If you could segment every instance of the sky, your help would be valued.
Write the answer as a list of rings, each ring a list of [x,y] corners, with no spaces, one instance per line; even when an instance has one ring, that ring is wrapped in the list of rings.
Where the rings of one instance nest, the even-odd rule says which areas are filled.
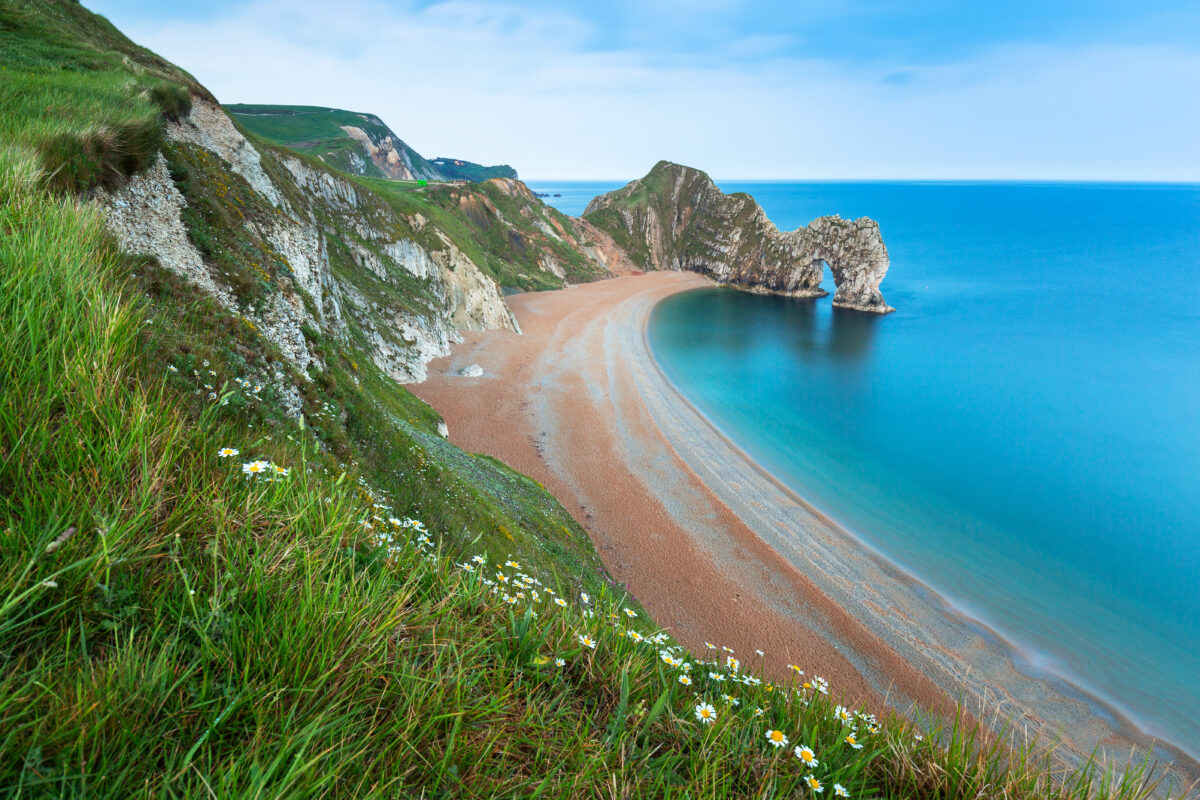
[[[134,39],[189,71],[224,103],[306,104],[375,113],[420,154],[510,164],[526,179],[633,179],[663,158],[703,169],[718,179],[978,179],[1199,181],[1200,177],[1200,3],[1162,1],[812,0],[772,3],[729,0],[491,1],[325,0],[83,0]]]

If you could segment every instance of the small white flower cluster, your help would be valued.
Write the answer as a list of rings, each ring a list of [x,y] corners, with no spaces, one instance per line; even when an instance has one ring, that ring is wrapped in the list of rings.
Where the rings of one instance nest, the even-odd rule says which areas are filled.
[[[242,471],[248,479],[260,477],[267,481],[273,481],[287,477],[290,473],[290,469],[274,464],[267,460],[256,460],[242,463]],[[224,448],[222,453],[233,448]]]
[[[262,393],[265,388],[264,384],[259,382],[255,382],[239,377],[234,377],[233,382],[256,398]]]

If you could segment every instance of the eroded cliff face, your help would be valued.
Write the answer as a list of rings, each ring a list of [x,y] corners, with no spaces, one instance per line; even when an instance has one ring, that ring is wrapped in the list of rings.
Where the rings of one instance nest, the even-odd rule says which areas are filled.
[[[388,178],[398,180],[416,180],[420,179],[437,180],[441,178],[440,174],[423,164],[416,163],[411,154],[409,148],[389,134],[376,139],[361,127],[344,125],[342,129],[347,135],[361,143],[365,152],[375,166]]]
[[[781,233],[751,196],[741,193],[726,195],[701,171],[663,161],[643,178],[591,201],[582,219],[608,235],[637,268],[687,270],[708,274],[720,282],[746,290],[800,296],[822,296],[827,293],[819,287],[826,263],[830,266],[837,287],[833,303],[840,307],[878,313],[894,311],[884,300],[878,288],[887,271],[889,259],[876,222],[868,218],[846,221],[837,216],[823,217],[793,231]]]
[[[195,96],[189,117],[166,126],[166,143],[151,168],[140,173],[115,192],[98,192],[93,199],[105,208],[109,228],[126,251],[152,257],[265,337],[302,380],[325,366],[309,345],[306,326],[365,350],[383,372],[401,383],[424,380],[427,361],[447,353],[459,330],[518,329],[497,285],[453,240],[418,213],[405,215],[346,179],[281,150],[258,152],[217,105]],[[288,386],[281,370],[274,377],[290,411],[300,408],[295,384]]]

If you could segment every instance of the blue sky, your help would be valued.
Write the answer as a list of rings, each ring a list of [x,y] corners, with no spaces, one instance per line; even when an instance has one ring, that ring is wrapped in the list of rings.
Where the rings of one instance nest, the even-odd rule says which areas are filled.
[[[1066,2],[1012,3],[876,0],[770,3],[709,0],[642,2],[384,2],[380,0],[207,0],[84,0],[136,40],[191,71],[224,102],[301,103],[376,112],[406,141],[427,156],[451,155],[489,163],[508,162],[529,178],[633,178],[663,157],[702,168],[720,178],[852,178],[1200,180],[1200,4],[1177,2]]]

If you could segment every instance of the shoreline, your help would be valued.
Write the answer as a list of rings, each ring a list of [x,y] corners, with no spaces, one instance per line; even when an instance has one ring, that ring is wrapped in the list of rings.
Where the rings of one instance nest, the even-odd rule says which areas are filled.
[[[930,604],[938,606],[940,613],[984,639],[990,647],[1000,650],[1018,672],[1028,680],[1041,681],[1052,687],[1054,691],[1087,705],[1094,715],[1108,719],[1119,737],[1130,739],[1135,746],[1154,753],[1165,761],[1193,768],[1200,764],[1200,755],[1173,743],[1160,734],[1150,732],[1131,712],[1093,688],[1087,687],[1085,679],[1066,674],[1051,667],[1037,668],[1035,664],[1037,653],[1019,645],[1011,636],[1003,633],[998,627],[956,603],[945,593],[935,588],[906,566],[898,563],[853,530],[814,506],[794,489],[759,463],[711,418],[692,403],[666,375],[659,364],[649,341],[649,316],[643,324],[643,347],[661,382],[672,391],[675,400],[704,425],[742,462],[807,513],[863,550],[862,556],[875,562],[879,568],[907,585]],[[1051,721],[1042,719],[1042,723],[1048,727]],[[1081,761],[1087,755],[1076,753]],[[1071,742],[1064,743],[1076,750]],[[682,449],[673,440],[672,445]]]
[[[961,695],[973,717],[990,722],[1003,716],[1028,731],[1072,731],[1069,747],[1078,761],[1094,747],[1121,764],[1133,748],[1152,753],[1189,779],[1200,771],[1184,750],[1157,742],[1118,710],[1059,676],[1037,675],[1021,667],[1022,652],[981,621],[972,618],[819,510],[756,462],[678,391],[662,372],[647,338],[650,312],[662,297],[713,283],[689,273],[648,273],[508,299],[526,335],[469,332],[449,356],[430,363],[428,382],[408,388],[444,415],[455,443],[471,451],[489,453],[542,482],[583,523],[612,577],[626,584],[665,629],[698,654],[705,640],[734,646],[742,659],[755,648],[768,651],[764,671],[781,677],[788,662],[831,679],[831,692],[879,708],[880,701],[902,712],[913,705],[944,715]],[[452,373],[471,362],[484,367],[484,377],[467,379]]]

